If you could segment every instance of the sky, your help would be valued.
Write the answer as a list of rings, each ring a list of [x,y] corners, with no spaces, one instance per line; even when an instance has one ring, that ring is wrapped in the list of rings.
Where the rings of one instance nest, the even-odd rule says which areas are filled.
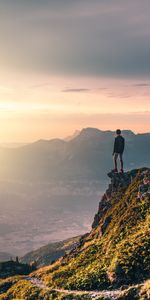
[[[95,127],[103,130],[120,128],[133,130],[135,132],[150,132],[150,6],[149,0],[72,0],[0,0],[0,143],[11,142],[31,142],[41,138],[48,139],[57,137],[63,138],[70,135],[75,131],[87,127]]]

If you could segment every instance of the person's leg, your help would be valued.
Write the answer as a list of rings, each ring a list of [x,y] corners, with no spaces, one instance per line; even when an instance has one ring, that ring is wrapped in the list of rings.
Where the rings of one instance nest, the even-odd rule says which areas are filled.
[[[114,153],[114,163],[115,171],[117,171],[117,163],[118,153]]]
[[[123,155],[121,154],[119,154],[120,160],[121,172],[123,172]]]

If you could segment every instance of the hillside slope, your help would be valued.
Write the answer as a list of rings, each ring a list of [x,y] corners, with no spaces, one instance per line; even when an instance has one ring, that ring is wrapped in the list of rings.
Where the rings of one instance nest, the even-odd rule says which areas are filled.
[[[138,188],[146,171],[150,177],[150,170],[141,169],[143,170],[134,170],[123,175],[112,176],[112,174],[108,174],[111,178],[111,184],[100,202],[99,209],[95,217],[91,233],[84,237],[79,247],[59,263],[47,269],[40,270],[34,275],[39,276],[49,284],[49,286],[73,289],[104,289],[112,286],[120,286],[123,284],[137,283],[149,278],[150,274],[150,201],[148,196],[142,199],[137,198]]]
[[[70,238],[66,240],[58,242],[51,243],[36,250],[28,253],[21,258],[20,261],[24,263],[32,263],[33,261],[36,262],[36,266],[38,267],[43,266],[50,265],[51,263],[72,250],[74,248],[75,248],[78,243],[80,239],[80,236],[72,238]]]
[[[108,174],[111,179],[111,182],[106,192],[103,196],[100,202],[98,211],[94,219],[91,232],[80,239],[80,244],[67,255],[50,266],[39,269],[30,275],[30,277],[41,280],[46,287],[50,287],[45,289],[30,282],[18,280],[0,299],[17,299],[18,295],[17,292],[22,293],[26,285],[26,293],[28,293],[28,298],[21,299],[45,299],[38,295],[43,292],[48,293],[48,299],[92,299],[90,295],[79,298],[68,296],[60,296],[55,292],[55,296],[51,297],[52,289],[62,292],[65,290],[70,290],[89,291],[93,290],[118,289],[124,285],[127,289],[116,298],[110,297],[98,297],[95,299],[149,299],[150,291],[150,283],[149,285],[150,274],[150,197],[148,192],[142,199],[137,198],[137,193],[139,186],[142,182],[145,174],[150,177],[150,169],[140,169],[125,173],[124,175],[115,175],[112,173]],[[33,291],[36,290],[37,298],[29,298]]]

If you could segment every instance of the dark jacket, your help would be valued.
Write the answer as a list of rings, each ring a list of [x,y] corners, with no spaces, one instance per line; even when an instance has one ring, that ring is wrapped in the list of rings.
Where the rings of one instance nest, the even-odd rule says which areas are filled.
[[[114,153],[118,153],[122,154],[124,150],[125,142],[124,138],[120,135],[118,135],[115,139],[114,144],[113,155]]]

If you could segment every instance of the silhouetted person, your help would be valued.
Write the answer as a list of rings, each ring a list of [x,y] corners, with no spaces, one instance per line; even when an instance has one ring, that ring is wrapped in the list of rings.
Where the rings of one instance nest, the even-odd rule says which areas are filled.
[[[114,172],[118,173],[117,161],[119,156],[120,164],[120,172],[122,173],[124,172],[123,167],[123,155],[125,144],[125,139],[123,138],[121,134],[121,130],[119,129],[116,130],[116,135],[117,135],[114,142],[114,147],[113,151],[114,163],[115,167]]]
[[[16,263],[19,263],[19,259],[17,255],[16,258]]]

